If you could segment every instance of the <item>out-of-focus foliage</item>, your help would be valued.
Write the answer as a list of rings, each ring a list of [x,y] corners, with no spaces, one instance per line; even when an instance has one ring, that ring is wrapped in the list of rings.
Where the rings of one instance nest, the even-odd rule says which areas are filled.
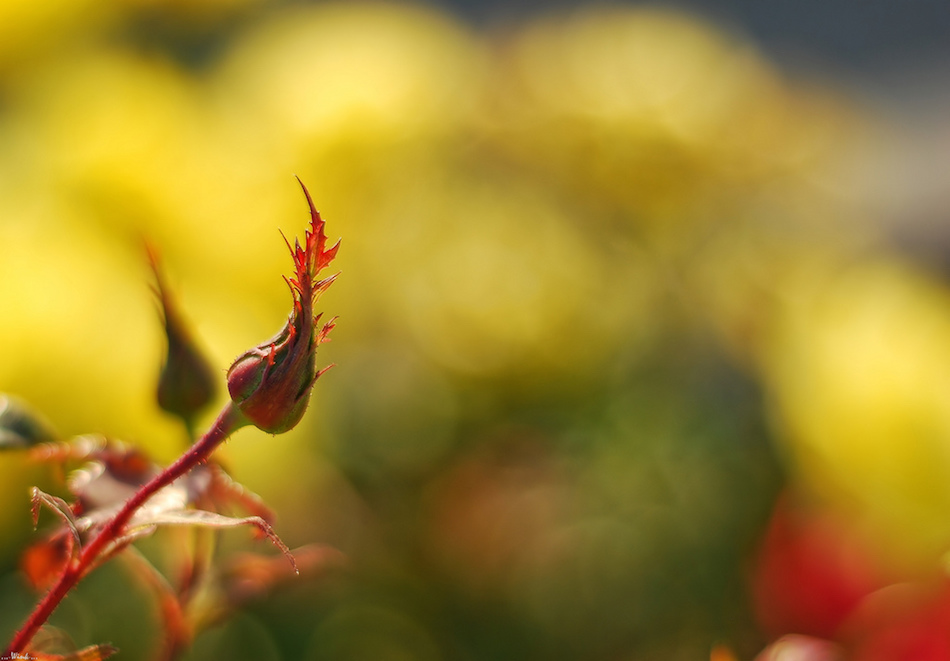
[[[476,32],[430,9],[405,4],[208,2],[15,2],[0,5],[0,385],[44,411],[64,435],[101,430],[169,461],[184,448],[180,427],[152,405],[164,339],[150,295],[142,238],[161,247],[170,285],[221,375],[236,354],[280,326],[286,312],[285,248],[274,226],[295,235],[305,206],[291,174],[299,174],[345,247],[338,260],[345,276],[322,301],[341,326],[321,355],[339,365],[320,381],[303,425],[281,438],[244,430],[221,452],[233,475],[263,495],[280,515],[276,527],[291,546],[320,539],[348,554],[350,568],[337,578],[300,582],[196,641],[190,659],[693,659],[728,650],[752,659],[780,629],[761,629],[747,593],[748,567],[778,491],[786,483],[855,524],[880,552],[879,563],[904,576],[933,572],[950,545],[950,420],[947,415],[950,303],[944,283],[886,252],[857,202],[870,184],[854,166],[876,129],[860,110],[826,89],[786,77],[744,40],[688,15],[654,9],[600,8],[543,17],[496,32]],[[142,650],[158,629],[137,591],[106,600],[119,569],[89,580],[54,618],[82,645],[108,639],[124,650]],[[29,537],[29,484],[53,485],[15,452],[0,459],[0,554],[10,572]],[[7,638],[33,600],[12,573],[0,585],[0,638]]]

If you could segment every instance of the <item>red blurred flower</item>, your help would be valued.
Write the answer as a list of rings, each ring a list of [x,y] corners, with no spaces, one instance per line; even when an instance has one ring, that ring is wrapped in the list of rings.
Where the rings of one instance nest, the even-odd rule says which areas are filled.
[[[937,581],[894,585],[880,591],[867,599],[843,632],[851,650],[849,658],[855,661],[945,661],[950,658],[950,580],[941,576]]]
[[[825,513],[819,515],[796,508],[787,496],[778,501],[762,543],[753,573],[752,593],[756,614],[765,632],[774,638],[787,634],[804,634],[821,638],[834,639],[841,625],[867,595],[886,584],[873,552],[853,535],[849,535],[845,521]]]

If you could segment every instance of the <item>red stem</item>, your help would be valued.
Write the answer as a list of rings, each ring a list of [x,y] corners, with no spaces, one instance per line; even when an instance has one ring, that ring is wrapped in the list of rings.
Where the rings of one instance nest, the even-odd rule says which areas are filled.
[[[138,509],[154,494],[209,458],[216,447],[246,422],[237,407],[229,402],[209,430],[171,465],[135,492],[117,513],[83,549],[78,559],[68,564],[56,583],[37,605],[0,658],[6,659],[13,658],[14,654],[22,652],[71,589],[82,579],[109,544],[120,537],[123,530]]]

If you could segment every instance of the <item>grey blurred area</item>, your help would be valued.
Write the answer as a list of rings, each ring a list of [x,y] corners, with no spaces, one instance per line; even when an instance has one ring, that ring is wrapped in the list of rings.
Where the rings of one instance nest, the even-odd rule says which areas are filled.
[[[869,78],[887,77],[905,65],[950,60],[950,4],[937,0],[807,0],[776,2],[763,2],[755,0],[677,0],[651,3],[613,3],[621,5],[671,8],[702,16],[727,28],[731,27],[758,42],[772,59],[782,64],[794,64],[795,58]],[[476,23],[488,24],[521,19],[549,11],[564,11],[591,5],[588,0],[524,0],[514,3],[503,0],[443,0],[437,3]]]

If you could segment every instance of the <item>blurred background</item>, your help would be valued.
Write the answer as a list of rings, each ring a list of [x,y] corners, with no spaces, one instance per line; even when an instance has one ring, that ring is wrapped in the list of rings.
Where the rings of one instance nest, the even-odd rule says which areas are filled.
[[[808,658],[874,658],[873,632],[901,630],[909,614],[950,612],[943,570],[950,545],[950,162],[950,11],[939,2],[631,3],[309,3],[272,0],[2,0],[0,24],[0,388],[34,405],[64,437],[99,431],[169,462],[187,446],[181,426],[156,407],[154,391],[165,345],[142,240],[157,245],[183,313],[221,377],[236,355],[274,334],[289,312],[289,258],[279,232],[299,236],[309,219],[294,173],[307,184],[333,238],[342,236],[339,280],[319,303],[340,324],[317,360],[338,365],[319,381],[305,422],[283,437],[243,429],[219,453],[231,473],[278,512],[277,530],[290,546],[324,542],[347,554],[347,568],[308,575],[247,605],[197,637],[188,659],[347,661],[751,659],[786,633],[833,641]],[[161,634],[161,615],[133,576],[110,564],[84,583],[52,619],[82,645],[111,640],[128,659],[149,659]],[[18,571],[19,554],[32,538],[28,487],[64,492],[54,472],[12,451],[0,456],[0,637],[6,641],[37,599]],[[223,533],[224,549],[272,551],[239,529]],[[940,616],[921,635],[950,647]]]

